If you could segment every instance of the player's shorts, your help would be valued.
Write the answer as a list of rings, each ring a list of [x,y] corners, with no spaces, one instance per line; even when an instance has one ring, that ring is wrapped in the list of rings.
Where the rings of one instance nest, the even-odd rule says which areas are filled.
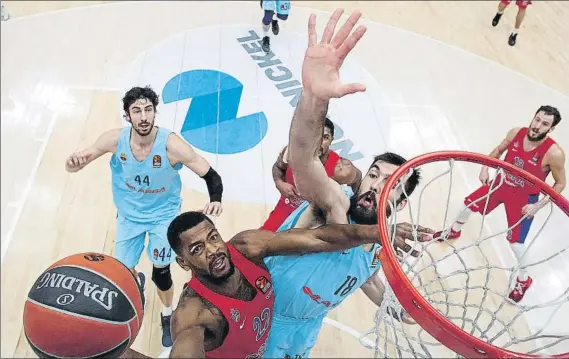
[[[517,0],[516,3],[517,6],[522,9],[526,9],[528,5],[532,4],[532,1],[530,0]],[[511,3],[511,0],[501,0],[501,3],[508,5]]]
[[[526,218],[516,225],[523,216],[522,209],[525,205],[538,202],[539,194],[528,195],[527,192],[517,191],[505,183],[497,188],[493,187],[492,181],[489,185],[482,186],[465,198],[464,205],[468,205],[481,198],[482,199],[469,206],[469,209],[480,214],[488,214],[494,210],[499,204],[504,204],[506,212],[508,227],[507,239],[511,243],[524,243],[530,228],[533,218]],[[494,190],[488,198],[485,197],[491,189]]]
[[[324,319],[327,313],[315,318],[303,319],[284,317],[274,312],[266,349],[262,358],[307,358],[311,350],[315,344]]]
[[[149,242],[147,246],[147,254],[149,258],[155,266],[165,266],[175,261],[175,255],[169,244],[167,237],[167,228],[174,218],[170,218],[160,222],[142,223],[132,221],[118,214],[116,221],[116,231],[115,250],[114,257],[131,269],[135,267],[138,263],[145,245],[145,237],[148,232]]]
[[[286,0],[263,0],[262,3],[262,8],[266,11],[272,11],[278,13],[276,14],[284,15],[288,15],[290,10],[290,1]]]

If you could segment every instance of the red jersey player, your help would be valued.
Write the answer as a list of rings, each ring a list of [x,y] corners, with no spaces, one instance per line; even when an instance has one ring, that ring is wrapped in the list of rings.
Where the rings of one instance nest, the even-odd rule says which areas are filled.
[[[481,187],[467,197],[464,202],[467,207],[462,210],[458,219],[452,226],[450,230],[435,233],[434,237],[440,241],[459,238],[461,233],[461,228],[473,212],[487,214],[493,211],[498,205],[503,203],[506,211],[508,226],[507,238],[516,257],[520,263],[520,270],[515,287],[509,295],[510,300],[518,302],[522,299],[532,282],[532,278],[526,275],[526,269],[521,261],[524,250],[524,242],[535,214],[539,210],[549,202],[549,198],[545,197],[539,200],[539,193],[529,184],[509,173],[505,173],[505,177],[502,184],[499,174],[494,181],[489,181],[488,167],[484,166],[481,171],[479,178],[482,183]],[[548,136],[561,121],[561,115],[556,108],[549,106],[541,106],[537,111],[529,126],[522,128],[515,128],[509,131],[505,139],[490,153],[490,157],[499,158],[507,150],[505,161],[519,167],[544,181],[551,171],[555,182],[553,189],[559,193],[565,188],[566,180],[564,165],[565,159],[564,152],[556,142]],[[492,192],[487,200],[485,197],[491,188]],[[524,215],[528,216],[516,225]]]
[[[288,164],[288,147],[284,147],[272,168],[273,178],[276,186],[281,194],[279,201],[261,228],[270,231],[277,231],[284,221],[304,200],[298,194],[296,190],[292,171]],[[356,191],[356,187],[361,180],[361,171],[354,166],[350,160],[341,157],[329,148],[334,138],[335,127],[333,123],[330,119],[326,118],[324,124],[322,140],[319,152],[319,157],[323,164],[326,172],[328,176],[340,184],[345,184],[351,186]]]
[[[192,279],[184,288],[177,307],[173,314],[171,325],[173,344],[169,357],[182,358],[240,358],[253,359],[262,358],[272,321],[275,295],[271,275],[264,263],[264,258],[271,256],[343,251],[350,248],[377,242],[379,238],[376,225],[350,225],[332,224],[313,229],[294,229],[276,233],[263,230],[251,230],[238,233],[228,243],[224,242],[210,219],[201,212],[185,212],[176,217],[168,227],[168,240],[176,255],[176,261],[183,269],[192,271]],[[411,226],[404,224],[396,228],[400,246],[413,237]],[[147,358],[142,354],[129,349],[120,357],[125,358]]]

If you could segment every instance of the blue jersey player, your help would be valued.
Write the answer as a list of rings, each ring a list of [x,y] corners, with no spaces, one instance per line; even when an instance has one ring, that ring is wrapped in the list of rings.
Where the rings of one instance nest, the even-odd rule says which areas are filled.
[[[386,180],[406,159],[393,153],[387,153],[377,156],[366,174],[357,187],[356,195],[349,187],[339,185],[328,177],[318,156],[329,99],[365,90],[361,84],[344,85],[339,82],[339,69],[344,59],[365,32],[365,27],[361,26],[350,36],[351,31],[362,14],[355,11],[333,39],[335,26],[343,11],[338,9],[330,19],[320,44],[316,44],[315,16],[311,15],[309,22],[309,46],[305,56],[302,70],[304,89],[291,124],[289,151],[289,161],[299,193],[306,201],[297,208],[280,227],[279,231],[295,228],[312,228],[327,223],[340,223],[377,224],[377,204],[376,197],[381,191]],[[378,258],[379,244],[367,244],[341,252],[323,253],[289,257],[279,256],[264,259],[272,275],[276,295],[273,322],[264,358],[298,358],[307,357],[316,340],[324,318],[327,313],[360,287],[375,304],[380,305],[383,299],[384,285],[375,273],[381,266]],[[407,204],[402,189],[391,190],[390,198],[399,211]],[[405,183],[405,193],[410,196],[419,182],[419,174],[416,170]],[[390,310],[391,315],[408,323],[415,323],[407,314]],[[422,240],[432,240],[432,230],[418,227]],[[402,237],[397,237],[396,246],[405,251],[412,250]]]
[[[269,27],[275,36],[279,34],[280,28],[278,22],[279,19],[285,21],[287,21],[290,10],[290,0],[260,0],[260,5],[264,12],[262,20],[263,33],[264,33],[262,40],[262,49],[268,54],[271,50],[270,46]],[[276,12],[277,19],[273,18]]]
[[[74,153],[66,159],[66,169],[70,172],[77,172],[96,159],[106,153],[112,153],[110,161],[113,198],[117,208],[115,251],[114,256],[127,266],[139,279],[144,289],[145,277],[143,273],[137,273],[135,269],[144,248],[146,233],[150,239],[146,252],[153,264],[152,278],[164,307],[161,314],[162,331],[162,346],[171,347],[170,323],[172,311],[173,285],[169,265],[175,260],[175,256],[168,242],[167,229],[172,220],[179,214],[181,203],[181,182],[179,171],[184,165],[205,180],[211,200],[204,208],[203,213],[217,216],[222,212],[221,201],[223,188],[221,178],[205,159],[199,155],[184,141],[171,131],[154,125],[158,96],[150,87],[135,87],[127,91],[123,99],[123,106],[126,120],[132,125],[104,132],[92,146],[82,151]]]

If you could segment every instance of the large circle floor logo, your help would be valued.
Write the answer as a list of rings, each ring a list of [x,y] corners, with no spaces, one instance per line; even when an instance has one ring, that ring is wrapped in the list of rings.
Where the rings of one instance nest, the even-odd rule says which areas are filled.
[[[155,124],[171,129],[180,135],[214,166],[224,179],[224,198],[249,203],[274,203],[279,195],[274,185],[271,170],[280,150],[288,143],[290,123],[302,92],[301,67],[307,44],[306,36],[286,31],[272,40],[272,51],[266,55],[261,48],[262,29],[254,25],[226,25],[193,29],[168,37],[153,46],[135,60],[122,80],[122,87],[125,92],[132,87],[150,85],[161,97]],[[331,102],[328,115],[335,124],[335,137],[331,148],[366,171],[373,155],[385,150],[385,142],[382,136],[388,130],[389,120],[382,113],[381,91],[374,78],[350,57],[344,63],[341,73],[344,82],[362,82],[368,87],[365,93],[350,96]],[[184,186],[201,191],[207,191],[202,180],[189,171],[181,170]]]

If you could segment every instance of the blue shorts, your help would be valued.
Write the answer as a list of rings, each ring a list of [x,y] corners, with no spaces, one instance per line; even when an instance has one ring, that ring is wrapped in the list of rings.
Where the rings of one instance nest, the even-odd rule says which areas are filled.
[[[290,1],[286,0],[263,0],[262,3],[262,8],[266,11],[272,11],[278,13],[276,14],[284,15],[288,15],[290,10]]]
[[[175,261],[175,255],[170,246],[167,237],[167,228],[174,218],[158,222],[152,222],[144,223],[132,221],[118,214],[116,225],[116,236],[114,257],[131,269],[135,267],[138,263],[144,248],[146,235],[148,232],[149,242],[147,248],[147,254],[149,258],[155,266],[165,266]]]
[[[303,319],[284,317],[274,313],[266,348],[263,358],[283,358],[287,357],[294,358],[307,358],[311,350],[315,344],[324,319],[327,313],[315,318]]]

